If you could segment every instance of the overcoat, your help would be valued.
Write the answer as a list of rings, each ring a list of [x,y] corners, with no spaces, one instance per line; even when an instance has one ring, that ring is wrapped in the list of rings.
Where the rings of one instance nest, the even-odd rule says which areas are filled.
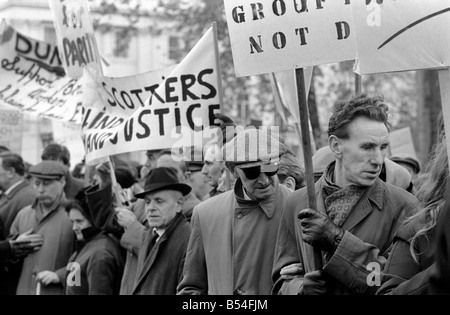
[[[273,266],[276,237],[284,202],[291,193],[289,189],[277,183],[275,193],[267,199],[262,201],[253,201],[245,200],[242,196],[242,181],[238,179],[235,185],[235,189],[204,201],[195,208],[191,222],[192,228],[186,260],[184,277],[179,287],[179,294],[200,294],[223,295],[239,294],[246,295],[259,295],[270,294],[272,285],[271,272]]]
[[[434,254],[435,250],[434,246],[435,240],[435,230],[429,235],[421,235],[415,243],[416,253],[418,253],[418,263],[414,260],[410,251],[411,240],[414,236],[425,224],[425,218],[422,216],[409,221],[402,226],[394,238],[393,246],[383,272],[381,286],[376,294],[409,295],[422,295],[428,293],[430,278],[436,267]]]
[[[138,264],[136,280],[133,291],[133,295],[175,295],[177,287],[181,279],[186,255],[186,251],[190,233],[190,225],[182,214],[178,214],[171,222],[159,239],[155,242],[156,237],[152,230],[147,230],[144,234],[138,257]]]
[[[346,232],[333,255],[328,259],[324,261],[323,269],[329,277],[327,283],[328,294],[375,294],[378,286],[368,286],[368,277],[374,265],[379,271],[383,269],[395,234],[403,222],[406,216],[410,215],[418,205],[418,200],[405,190],[384,182],[377,178],[352,210],[342,227]],[[301,235],[301,226],[297,217],[299,211],[308,207],[306,188],[302,188],[291,196],[286,203],[278,234],[276,250],[276,261],[273,275],[274,283],[273,294],[298,294],[303,282],[302,275],[291,280],[285,280],[279,277],[282,268],[294,263],[302,263],[304,270],[311,265],[314,256],[312,247],[303,242]],[[325,182],[324,175],[315,183],[317,210],[326,214],[322,193]],[[303,256],[301,247],[306,248]]]
[[[72,229],[72,224],[67,213],[62,205],[65,199],[64,194],[58,204],[52,211],[44,216],[37,199],[33,205],[26,207],[19,212],[14,221],[11,227],[11,236],[14,237],[19,235],[32,229],[32,232],[42,235],[44,239],[42,247],[37,251],[24,258],[21,273],[17,290],[17,295],[35,295],[37,284],[35,280],[35,275],[40,272],[46,270],[55,272],[62,268],[65,269],[69,259],[73,252],[74,244],[74,237]],[[41,286],[41,295],[59,295],[63,294],[63,289],[62,285]]]

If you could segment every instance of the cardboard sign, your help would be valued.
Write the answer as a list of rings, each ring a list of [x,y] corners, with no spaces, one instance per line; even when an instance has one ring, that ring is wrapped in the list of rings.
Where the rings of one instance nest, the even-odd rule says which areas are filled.
[[[280,71],[342,61],[356,59],[356,47],[352,22],[352,15],[350,0],[317,1],[309,0],[262,0],[256,1],[234,0],[224,0],[226,14],[232,48],[234,63],[237,76],[246,76]]]
[[[50,118],[81,124],[82,85],[76,80],[65,77],[58,51],[57,46],[47,43],[35,40],[21,34],[4,22],[0,34],[0,104],[12,108],[18,109],[24,112]]]
[[[352,5],[356,35],[358,54],[355,72],[362,74],[368,74],[425,69],[440,68],[450,66],[450,0],[419,0],[397,1],[391,0],[373,1],[352,1]]]
[[[83,67],[87,65],[95,65],[101,72],[101,60],[98,51],[88,5],[86,0],[49,0],[50,7],[55,18],[54,21],[55,27],[64,67],[69,77],[77,79],[83,75]]]
[[[84,80],[85,106],[82,124],[83,130],[83,140],[86,153],[86,161],[89,163],[106,156],[135,151],[193,146],[202,140],[204,130],[214,124],[214,114],[220,111],[217,64],[215,54],[213,33],[211,28],[179,65],[169,71],[165,69],[147,74],[148,78],[144,81],[135,79],[133,84],[126,84],[123,79],[106,78],[89,68],[85,70]]]
[[[22,133],[23,119],[23,115],[20,111],[16,110],[7,110],[0,108],[0,145],[6,146],[12,152],[20,154],[22,147]]]

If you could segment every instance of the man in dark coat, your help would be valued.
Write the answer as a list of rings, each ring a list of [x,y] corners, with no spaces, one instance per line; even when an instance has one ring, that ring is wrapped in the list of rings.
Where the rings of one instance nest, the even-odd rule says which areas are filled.
[[[4,237],[8,237],[10,228],[19,211],[27,206],[31,205],[34,201],[36,197],[34,190],[29,183],[24,177],[25,173],[25,166],[22,158],[17,154],[9,152],[0,153],[0,188],[3,192],[0,199],[0,218],[4,224]],[[20,276],[21,266],[20,262],[10,263],[5,266],[0,268],[0,294],[5,295],[15,295],[17,284]]]
[[[418,203],[416,198],[404,190],[382,181],[379,177],[389,144],[388,107],[380,97],[370,98],[362,95],[345,102],[338,102],[334,107],[329,123],[329,144],[336,160],[330,163],[322,176],[315,185],[317,200],[316,209],[308,209],[306,188],[296,191],[287,201],[278,232],[276,256],[273,278],[276,282],[273,289],[274,293],[289,294],[374,294],[378,288],[377,283],[372,283],[371,270],[383,270],[395,234],[405,217],[414,210]],[[311,245],[320,251],[324,267],[317,271]]]
[[[145,200],[145,208],[149,229],[144,233],[138,257],[138,267],[136,280],[133,291],[133,295],[165,295],[176,294],[176,288],[181,280],[190,232],[190,226],[181,212],[185,201],[184,197],[191,193],[191,187],[179,182],[176,171],[171,168],[160,167],[151,170],[147,177],[144,192],[135,196]]]
[[[8,152],[0,154],[0,188],[3,192],[0,199],[0,217],[3,221],[5,231],[9,231],[11,225],[19,211],[27,206],[31,205],[34,201],[36,197],[35,191],[24,177],[25,173],[25,166],[22,157],[13,153]]]

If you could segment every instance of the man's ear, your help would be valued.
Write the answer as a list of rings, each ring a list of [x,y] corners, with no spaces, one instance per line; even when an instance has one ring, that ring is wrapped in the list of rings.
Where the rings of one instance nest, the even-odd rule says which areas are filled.
[[[190,181],[191,176],[191,172],[190,171],[186,171],[184,174],[184,176],[186,180],[186,181]]]
[[[285,179],[284,185],[285,183],[286,187],[287,187],[293,191],[295,191],[296,183],[295,179],[293,177],[289,176]]]
[[[342,157],[342,148],[341,139],[340,139],[334,135],[331,135],[328,140],[331,150],[336,158],[339,159]]]
[[[16,173],[15,169],[14,168],[10,168],[6,170],[8,180],[9,179],[11,179],[15,177]]]
[[[178,213],[182,212],[185,202],[185,198],[182,194],[177,200],[177,204],[180,205],[179,209],[180,210],[176,212]]]

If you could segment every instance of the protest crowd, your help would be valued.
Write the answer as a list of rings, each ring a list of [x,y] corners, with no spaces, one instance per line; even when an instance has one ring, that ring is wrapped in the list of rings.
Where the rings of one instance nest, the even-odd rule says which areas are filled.
[[[270,129],[238,125],[235,118],[222,110],[214,50],[204,47],[213,36],[210,30],[178,67],[163,70],[151,78],[142,75],[143,89],[117,93],[119,86],[129,90],[124,78],[108,78],[94,68],[85,67],[80,88],[84,92],[71,95],[82,100],[83,110],[61,111],[52,118],[80,123],[85,151],[85,159],[77,165],[70,165],[73,148],[52,142],[43,149],[40,162],[30,166],[26,157],[5,146],[0,146],[0,295],[369,295],[450,294],[450,190],[448,152],[443,112],[436,143],[428,160],[421,163],[416,157],[389,154],[392,130],[389,101],[376,94],[360,93],[334,103],[327,125],[327,144],[311,153],[312,169],[308,169],[304,157],[297,155],[281,136]],[[119,155],[128,152],[145,152],[146,162],[142,163]],[[2,44],[13,38],[24,41],[24,37],[10,29]],[[182,140],[191,130],[193,140],[199,131],[204,137],[200,142]],[[26,67],[30,59],[14,61],[14,67]],[[90,51],[86,63],[98,61],[95,51]],[[152,84],[162,76],[167,78],[164,84]],[[44,115],[55,108],[46,107],[40,114]],[[174,134],[179,135],[176,141],[170,140]],[[236,15],[243,24],[244,15]],[[316,199],[311,205],[311,193]]]

